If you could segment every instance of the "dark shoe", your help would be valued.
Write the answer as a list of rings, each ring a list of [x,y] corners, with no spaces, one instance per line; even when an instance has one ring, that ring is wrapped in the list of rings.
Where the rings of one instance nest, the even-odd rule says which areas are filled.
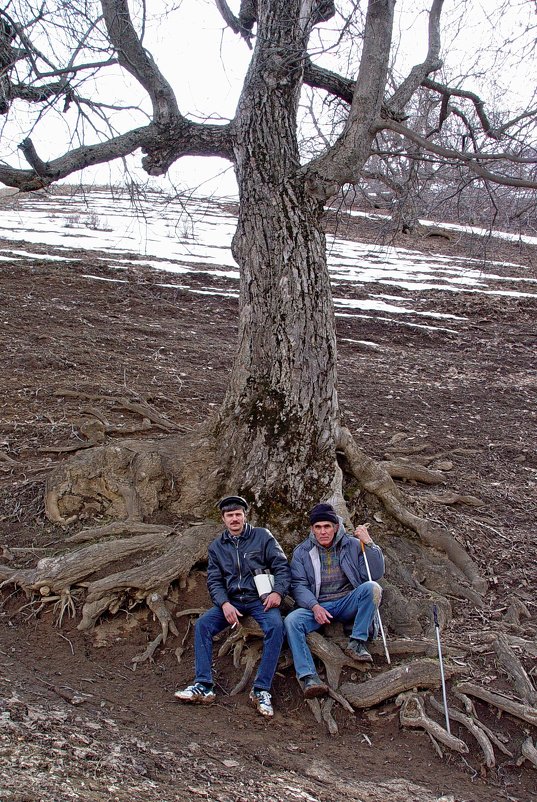
[[[174,695],[176,699],[183,702],[197,704],[211,704],[216,699],[216,695],[211,687],[207,686],[200,682],[196,682],[182,690],[177,691]]]
[[[261,715],[267,718],[273,718],[274,712],[272,705],[271,695],[267,690],[252,689],[249,696],[250,701],[252,704]]]
[[[314,674],[315,675],[308,675],[302,678],[301,681],[303,688],[304,698],[308,699],[323,696],[329,693],[329,686],[320,679],[318,675]]]
[[[373,658],[367,649],[364,641],[350,638],[346,648],[344,650],[345,654],[354,660],[360,662],[373,662]]]

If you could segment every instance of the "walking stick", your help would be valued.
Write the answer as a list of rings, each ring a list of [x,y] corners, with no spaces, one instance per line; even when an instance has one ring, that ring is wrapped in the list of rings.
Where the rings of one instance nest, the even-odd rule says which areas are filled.
[[[381,618],[379,610],[377,608],[376,614],[383,642],[386,659],[388,664],[391,664],[391,661],[387,645],[387,642]],[[367,557],[364,543],[360,540],[362,552],[363,556],[369,581],[371,582],[372,580],[371,574]]]
[[[433,604],[433,610],[434,622],[436,633],[437,644],[441,678],[442,689],[444,709],[446,722],[446,727],[448,734],[451,734],[450,727],[449,713],[448,708],[447,701],[445,680],[442,654],[440,638],[439,625],[437,611],[437,606]]]

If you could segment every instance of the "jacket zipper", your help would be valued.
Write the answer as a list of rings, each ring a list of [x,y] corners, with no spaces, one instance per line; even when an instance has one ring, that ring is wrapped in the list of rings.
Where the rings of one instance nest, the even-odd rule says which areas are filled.
[[[238,538],[236,543],[235,544],[237,555],[237,562],[239,574],[238,583],[238,589],[240,592],[241,588],[241,582],[242,576],[239,551]]]

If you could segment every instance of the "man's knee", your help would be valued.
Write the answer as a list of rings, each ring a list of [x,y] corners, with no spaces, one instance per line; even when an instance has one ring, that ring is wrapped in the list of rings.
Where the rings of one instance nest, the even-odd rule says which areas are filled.
[[[372,581],[368,583],[371,587],[371,591],[373,602],[377,607],[379,606],[382,598],[382,588],[376,581]]]
[[[380,605],[382,594],[382,588],[376,581],[367,581],[358,586],[353,592],[358,594],[357,599],[370,598],[377,607]]]
[[[291,612],[285,617],[284,622],[284,627],[287,632],[292,631],[297,629],[301,618],[301,611],[302,610],[298,609]]]

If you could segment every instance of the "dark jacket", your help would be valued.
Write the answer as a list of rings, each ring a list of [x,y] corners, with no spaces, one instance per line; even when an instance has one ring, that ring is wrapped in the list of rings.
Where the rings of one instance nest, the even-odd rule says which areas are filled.
[[[278,592],[282,598],[288,593],[290,584],[290,568],[286,557],[281,547],[269,530],[246,523],[243,533],[238,537],[233,536],[226,530],[209,545],[207,582],[209,593],[214,604],[219,606],[228,601],[232,603],[244,603],[253,601],[259,598],[253,579],[253,572],[258,568],[263,569],[268,568],[274,577],[274,591]]]
[[[318,598],[321,582],[321,573],[319,547],[312,532],[309,537],[295,548],[291,561],[291,569],[292,579],[291,592],[298,606],[311,610],[318,603]],[[341,522],[336,537],[337,544],[340,551],[340,566],[354,589],[364,582],[369,581],[359,538],[346,534]],[[384,575],[384,558],[380,547],[375,545],[365,547],[372,580],[376,581]]]

